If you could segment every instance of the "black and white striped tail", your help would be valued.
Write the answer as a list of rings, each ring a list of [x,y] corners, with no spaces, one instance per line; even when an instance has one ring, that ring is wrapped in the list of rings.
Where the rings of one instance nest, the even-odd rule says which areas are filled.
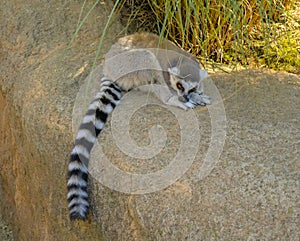
[[[97,94],[95,99],[91,102],[80,126],[75,141],[75,145],[72,151],[68,168],[68,180],[67,184],[68,190],[68,204],[70,215],[70,219],[86,219],[89,206],[87,189],[88,173],[88,166],[91,150],[106,122],[108,116],[119,103],[122,96],[122,90],[118,85],[111,80],[104,77],[101,81],[100,90]]]

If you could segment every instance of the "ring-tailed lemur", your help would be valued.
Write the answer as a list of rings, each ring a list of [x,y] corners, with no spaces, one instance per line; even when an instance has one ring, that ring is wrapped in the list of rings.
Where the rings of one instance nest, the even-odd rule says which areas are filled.
[[[161,40],[155,34],[143,33],[141,34],[136,34],[120,38],[118,42],[112,46],[110,50],[106,55],[103,71],[104,76],[101,80],[100,89],[95,98],[89,106],[80,126],[76,138],[74,147],[72,151],[68,168],[68,199],[70,215],[70,219],[86,219],[89,206],[87,189],[88,173],[88,166],[91,150],[107,120],[108,116],[119,103],[124,93],[136,87],[152,84],[156,84],[167,86],[167,88],[158,88],[154,91],[165,104],[170,105],[177,106],[184,109],[192,108],[198,105],[203,105],[210,104],[210,98],[203,94],[202,80],[207,77],[207,72],[200,69],[199,64],[196,59],[189,54],[165,39]],[[140,90],[149,91],[149,88],[141,88]]]

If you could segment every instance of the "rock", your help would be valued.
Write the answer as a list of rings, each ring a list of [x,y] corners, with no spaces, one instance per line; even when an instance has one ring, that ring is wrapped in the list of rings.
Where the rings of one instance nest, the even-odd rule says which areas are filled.
[[[6,221],[11,224],[16,240],[250,240],[258,239],[275,240],[297,240],[299,236],[299,137],[299,77],[288,73],[265,70],[251,70],[228,74],[212,74],[213,82],[207,81],[206,87],[214,102],[211,107],[198,108],[188,113],[173,108],[165,109],[155,97],[133,91],[121,104],[100,137],[103,153],[110,162],[123,171],[121,176],[101,178],[108,166],[101,169],[95,163],[91,165],[91,178],[90,186],[92,207],[87,221],[69,221],[66,197],[66,175],[69,155],[73,145],[72,120],[74,128],[78,124],[74,119],[74,115],[83,113],[72,113],[73,106],[78,104],[76,96],[90,71],[95,57],[97,42],[110,7],[107,3],[99,5],[91,14],[70,49],[64,52],[76,26],[82,3],[75,1],[13,1],[2,3],[1,30],[1,48],[0,111],[1,115],[0,136],[0,202],[1,212]],[[131,157],[138,154],[131,150],[122,152],[114,135],[121,140],[115,132],[122,117],[122,110],[134,111],[129,126],[131,144],[141,146],[144,152],[153,146],[153,141],[166,141],[159,154],[147,159]],[[102,50],[106,51],[121,27],[116,23]],[[132,105],[145,100],[152,104],[135,110]],[[186,157],[174,162],[177,153],[187,151]],[[160,180],[160,175],[149,177],[145,174],[157,173],[161,170],[167,170]],[[135,175],[127,177],[128,173],[141,174],[136,182]],[[99,160],[96,147],[92,159]],[[188,143],[181,148],[183,142]]]

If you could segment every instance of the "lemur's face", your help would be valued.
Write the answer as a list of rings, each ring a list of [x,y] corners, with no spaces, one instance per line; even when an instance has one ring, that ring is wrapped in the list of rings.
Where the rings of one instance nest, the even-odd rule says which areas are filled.
[[[187,77],[183,77],[179,75],[179,71],[177,67],[173,67],[168,69],[170,76],[171,87],[177,92],[178,98],[181,102],[189,102],[191,97],[193,93],[202,94],[202,87],[200,79],[198,80],[200,81],[191,81],[191,78]]]

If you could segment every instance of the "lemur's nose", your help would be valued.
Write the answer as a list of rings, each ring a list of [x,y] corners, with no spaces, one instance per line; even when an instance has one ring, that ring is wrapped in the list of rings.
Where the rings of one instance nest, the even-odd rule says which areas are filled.
[[[182,102],[184,102],[184,103],[189,101],[188,97],[185,93],[184,95],[178,97],[178,100]]]

